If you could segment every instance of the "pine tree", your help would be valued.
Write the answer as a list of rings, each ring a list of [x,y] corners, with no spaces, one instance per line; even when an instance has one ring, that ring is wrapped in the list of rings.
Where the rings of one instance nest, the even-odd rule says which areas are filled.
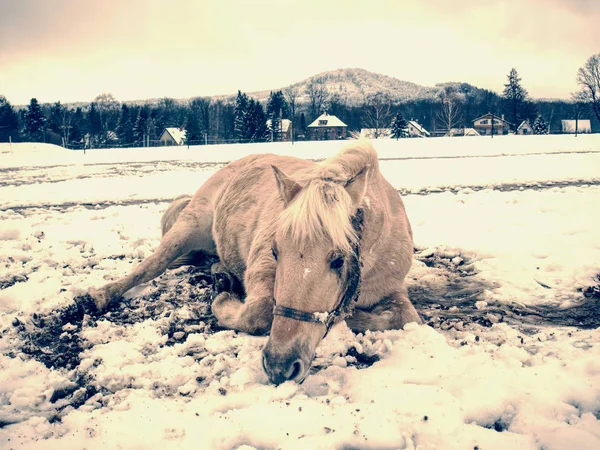
[[[264,142],[268,135],[268,131],[266,123],[266,116],[263,108],[259,101],[252,98],[249,99],[245,123],[246,129],[246,133],[245,138],[251,142]]]
[[[124,103],[123,103],[121,107],[121,111],[117,128],[117,135],[119,142],[120,146],[127,146],[132,144],[134,140],[133,131],[133,120],[130,108]]]
[[[239,142],[244,140],[247,133],[247,120],[246,116],[248,112],[248,98],[246,94],[238,90],[235,107],[234,114],[234,138]]]
[[[24,117],[25,121],[25,131],[27,138],[35,142],[40,142],[43,140],[46,123],[46,119],[36,98],[32,98]]]
[[[70,141],[76,148],[80,148],[84,146],[84,139],[86,132],[86,126],[84,114],[80,106],[74,112],[71,124],[72,128],[71,127]]]
[[[514,131],[524,118],[524,111],[523,111],[525,103],[529,101],[528,92],[521,84],[521,80],[515,68],[512,68],[508,76],[507,77],[508,81],[503,91],[503,96],[508,114],[509,121],[512,121],[513,129]]]
[[[538,115],[535,120],[533,124],[532,129],[533,134],[540,135],[548,134],[548,127],[545,121],[541,115]]]
[[[398,112],[392,121],[391,128],[391,137],[396,139],[408,137],[408,124],[401,112]]]
[[[87,118],[88,148],[100,147],[101,144],[103,144],[101,137],[102,133],[102,119],[95,102],[92,102],[88,111]]]
[[[267,118],[270,122],[269,130],[271,134],[271,141],[277,141],[281,140],[281,121],[289,116],[289,109],[282,91],[281,90],[274,93],[271,91],[267,104]]]
[[[11,105],[4,96],[0,96],[0,142],[9,142],[9,137],[11,141],[19,141],[19,123],[18,116]]]

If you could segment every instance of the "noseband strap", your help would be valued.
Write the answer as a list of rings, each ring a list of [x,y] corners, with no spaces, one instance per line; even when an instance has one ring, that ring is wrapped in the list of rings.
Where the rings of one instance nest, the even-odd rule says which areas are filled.
[[[279,305],[274,306],[273,314],[293,319],[294,320],[312,323],[324,324],[329,327],[329,323],[333,321],[338,314],[334,312],[318,312],[310,313]]]

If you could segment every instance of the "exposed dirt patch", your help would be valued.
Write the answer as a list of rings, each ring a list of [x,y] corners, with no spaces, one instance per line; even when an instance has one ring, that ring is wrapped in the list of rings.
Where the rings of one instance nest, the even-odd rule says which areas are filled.
[[[444,330],[454,328],[461,330],[464,325],[474,323],[490,328],[494,323],[506,322],[527,331],[534,327],[549,325],[568,326],[586,329],[593,329],[600,326],[600,274],[598,284],[581,291],[581,300],[576,306],[561,308],[552,305],[528,306],[520,304],[495,303],[477,304],[484,299],[483,293],[487,289],[492,289],[496,286],[478,277],[477,271],[470,260],[463,255],[445,257],[438,254],[417,254],[416,258],[428,266],[440,270],[442,282],[433,284],[421,283],[419,279],[409,286],[409,297],[426,323],[433,327]]]

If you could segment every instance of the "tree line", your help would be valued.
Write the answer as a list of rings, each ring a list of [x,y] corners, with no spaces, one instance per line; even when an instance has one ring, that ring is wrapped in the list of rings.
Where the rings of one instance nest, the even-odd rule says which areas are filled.
[[[388,94],[381,92],[365,95],[362,104],[352,104],[338,92],[329,93],[323,78],[315,77],[308,81],[303,91],[293,87],[271,93],[264,106],[261,102],[240,91],[233,100],[198,97],[185,101],[163,98],[153,103],[141,104],[120,103],[110,94],[100,94],[87,107],[69,107],[58,102],[51,104],[41,104],[33,97],[26,108],[15,109],[5,97],[0,95],[0,142],[18,141],[49,142],[72,148],[134,147],[156,145],[162,131],[168,127],[185,128],[188,144],[277,141],[283,139],[283,120],[291,120],[294,140],[306,138],[308,125],[324,111],[337,116],[347,124],[349,132],[357,132],[362,128],[374,129],[377,138],[380,130],[391,128],[393,137],[406,137],[406,120],[415,120],[432,132],[470,127],[474,119],[489,112],[504,116],[515,130],[523,120],[529,120],[535,131],[546,130],[559,133],[562,119],[591,119],[594,130],[600,130],[600,53],[590,57],[577,73],[577,82],[580,88],[569,100],[535,100],[531,99],[516,69],[510,70],[502,94],[475,87],[467,83],[445,83],[437,85],[438,93],[437,97],[395,102]]]

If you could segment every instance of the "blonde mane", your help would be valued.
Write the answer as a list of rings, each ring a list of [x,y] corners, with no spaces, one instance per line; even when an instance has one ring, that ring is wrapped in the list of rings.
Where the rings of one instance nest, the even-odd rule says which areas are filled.
[[[335,248],[345,252],[351,252],[358,238],[352,224],[352,217],[360,205],[354,205],[352,199],[345,186],[358,175],[368,168],[371,176],[378,171],[377,154],[368,141],[360,141],[343,149],[335,155],[317,164],[292,175],[293,180],[303,187],[291,203],[280,215],[278,224],[283,233],[291,235],[297,245],[303,246],[317,239],[329,238]]]

